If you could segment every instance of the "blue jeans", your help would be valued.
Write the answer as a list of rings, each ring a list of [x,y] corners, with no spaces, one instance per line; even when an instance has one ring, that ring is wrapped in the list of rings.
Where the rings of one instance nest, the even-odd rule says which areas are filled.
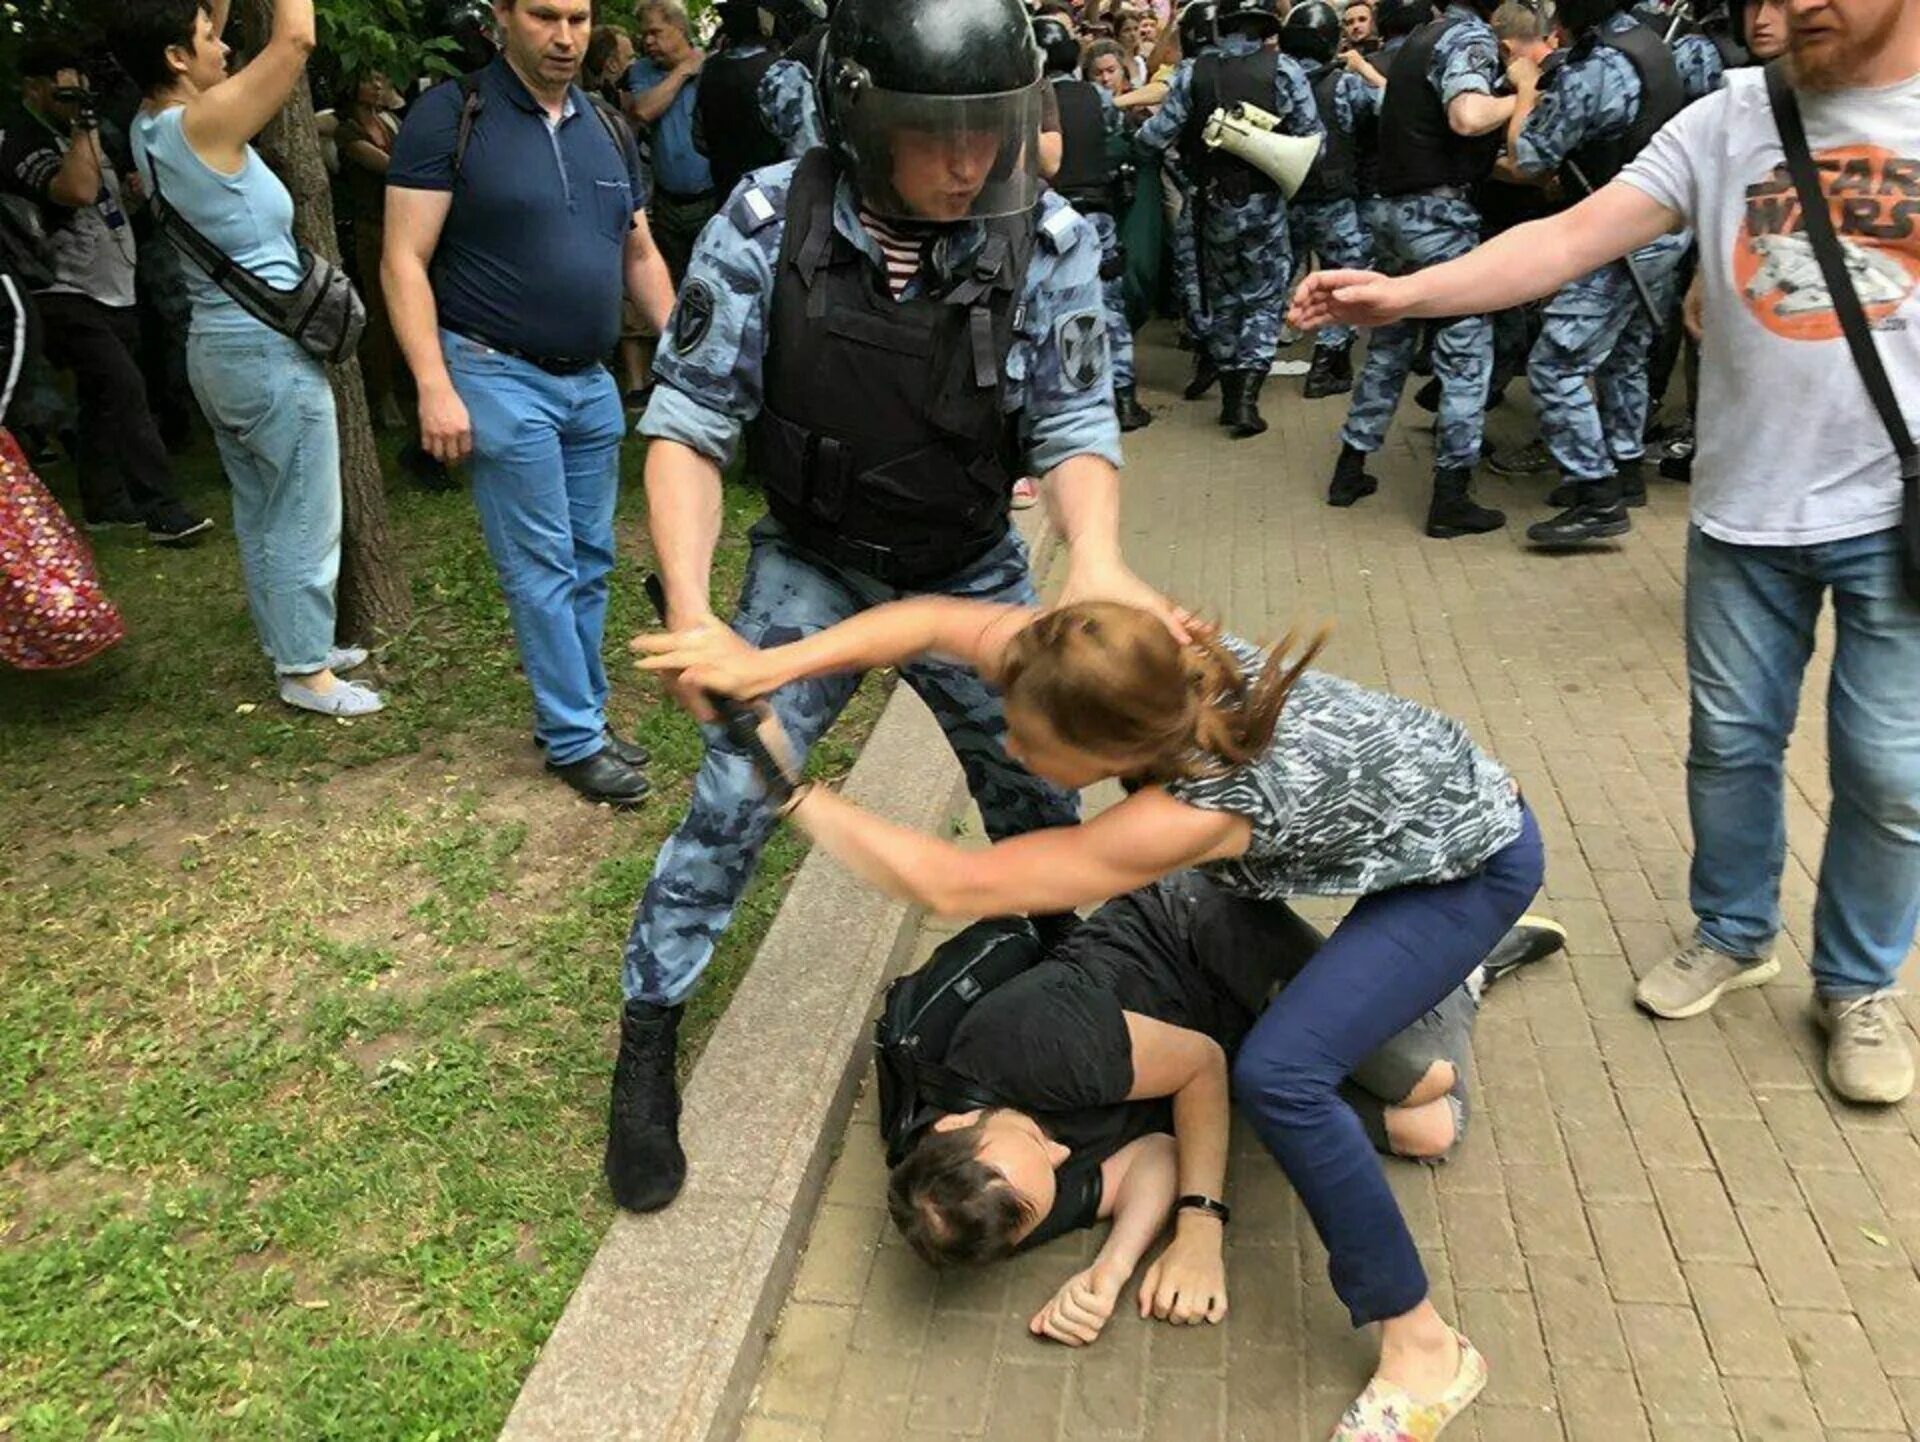
[[[1685,622],[1692,706],[1687,788],[1695,846],[1690,895],[1702,942],[1739,959],[1764,957],[1780,927],[1779,887],[1787,846],[1783,799],[1783,762],[1823,600],[1831,591],[1837,632],[1827,713],[1829,765],[1833,799],[1814,912],[1813,977],[1821,997],[1854,998],[1892,986],[1920,921],[1920,606],[1901,589],[1895,530],[1813,546],[1745,546],[1713,540],[1695,527],[1689,535]]]
[[[615,543],[613,528],[624,417],[616,385],[603,367],[560,377],[444,330],[441,339],[452,381],[469,413],[474,444],[470,467],[474,502],[505,596],[534,700],[536,734],[552,763],[562,765],[586,759],[603,749],[607,684],[601,653]]]
[[[1356,1327],[1405,1314],[1426,1298],[1429,1285],[1415,1245],[1361,1119],[1340,1095],[1344,1080],[1363,1060],[1438,1005],[1464,981],[1526,909],[1544,877],[1544,849],[1533,814],[1524,810],[1522,832],[1472,876],[1445,884],[1406,886],[1362,898],[1297,976],[1280,992],[1246,1037],[1233,1063],[1234,1098],[1297,1192],[1328,1252],[1330,1278]]]
[[[232,523],[244,575],[249,611],[262,644],[280,674],[307,674],[321,670],[335,639],[335,602],[342,520],[339,443],[334,396],[323,366],[293,341],[260,325],[246,330],[191,334],[186,351],[190,384],[210,425],[231,491]]]
[[[679,1004],[694,988],[747,883],[774,822],[746,756],[710,726],[689,813],[661,850],[625,945],[624,995],[662,1005]],[[1008,758],[1004,749],[1005,721],[999,695],[967,667],[924,656],[901,667],[900,676],[928,705],[958,757],[989,834],[995,840],[1045,827],[1075,824],[1079,814],[1077,798],[1032,776]],[[733,630],[758,647],[798,640],[875,605],[901,598],[902,591],[793,548],[778,523],[764,518],[751,532],[752,549]],[[1036,604],[1027,554],[1017,534],[1012,533],[980,559],[923,590],[963,598],[1023,605]],[[803,758],[844,707],[862,679],[857,673],[815,677],[780,689],[769,700],[797,756]]]

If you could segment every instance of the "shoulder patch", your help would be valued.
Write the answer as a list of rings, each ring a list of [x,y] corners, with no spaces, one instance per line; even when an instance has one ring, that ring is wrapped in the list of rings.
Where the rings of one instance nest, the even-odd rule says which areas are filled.
[[[1064,254],[1075,242],[1077,213],[1065,204],[1060,204],[1040,220],[1038,229],[1056,253]]]
[[[778,210],[765,191],[756,184],[747,184],[735,195],[728,208],[729,218],[741,234],[752,236],[777,219]]]
[[[685,355],[697,348],[709,333],[715,311],[715,297],[711,287],[704,279],[693,278],[683,286],[674,309],[671,326],[674,352],[679,355]]]
[[[1087,310],[1063,317],[1057,324],[1056,335],[1062,377],[1069,388],[1075,391],[1087,390],[1107,375],[1109,341],[1104,314],[1097,310]]]

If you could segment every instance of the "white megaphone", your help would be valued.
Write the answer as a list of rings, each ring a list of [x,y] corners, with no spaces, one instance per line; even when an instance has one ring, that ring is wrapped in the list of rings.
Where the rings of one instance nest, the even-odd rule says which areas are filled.
[[[1223,149],[1274,180],[1288,199],[1292,199],[1305,181],[1321,150],[1321,137],[1300,137],[1276,133],[1280,119],[1269,111],[1242,102],[1229,108],[1216,108],[1203,128],[1202,139],[1208,147]]]

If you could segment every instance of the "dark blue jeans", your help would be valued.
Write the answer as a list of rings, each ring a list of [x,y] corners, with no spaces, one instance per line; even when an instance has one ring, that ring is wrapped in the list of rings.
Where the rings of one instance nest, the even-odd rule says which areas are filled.
[[[1357,1326],[1404,1314],[1426,1298],[1429,1286],[1418,1252],[1358,1115],[1340,1097],[1341,1082],[1366,1056],[1426,1013],[1458,986],[1524,912],[1542,882],[1545,856],[1537,823],[1527,809],[1521,834],[1472,876],[1452,883],[1403,887],[1362,898],[1299,975],[1275,999],[1242,1044],[1233,1066],[1233,1091],[1243,1111],[1294,1186],[1326,1247],[1332,1284]]]

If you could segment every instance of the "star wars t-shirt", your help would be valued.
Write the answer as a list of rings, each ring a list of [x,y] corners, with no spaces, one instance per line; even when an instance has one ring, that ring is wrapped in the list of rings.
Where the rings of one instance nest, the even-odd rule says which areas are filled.
[[[1664,128],[1619,178],[1685,217],[1698,236],[1706,321],[1691,503],[1694,522],[1716,540],[1749,545],[1809,545],[1869,534],[1900,524],[1900,490],[1894,450],[1852,362],[1818,263],[1799,221],[1799,209],[1760,70],[1729,72],[1726,88],[1689,107]],[[1800,95],[1806,130],[1853,279],[1910,430],[1920,436],[1920,311],[1913,298],[1920,275],[1920,75],[1890,86]]]

